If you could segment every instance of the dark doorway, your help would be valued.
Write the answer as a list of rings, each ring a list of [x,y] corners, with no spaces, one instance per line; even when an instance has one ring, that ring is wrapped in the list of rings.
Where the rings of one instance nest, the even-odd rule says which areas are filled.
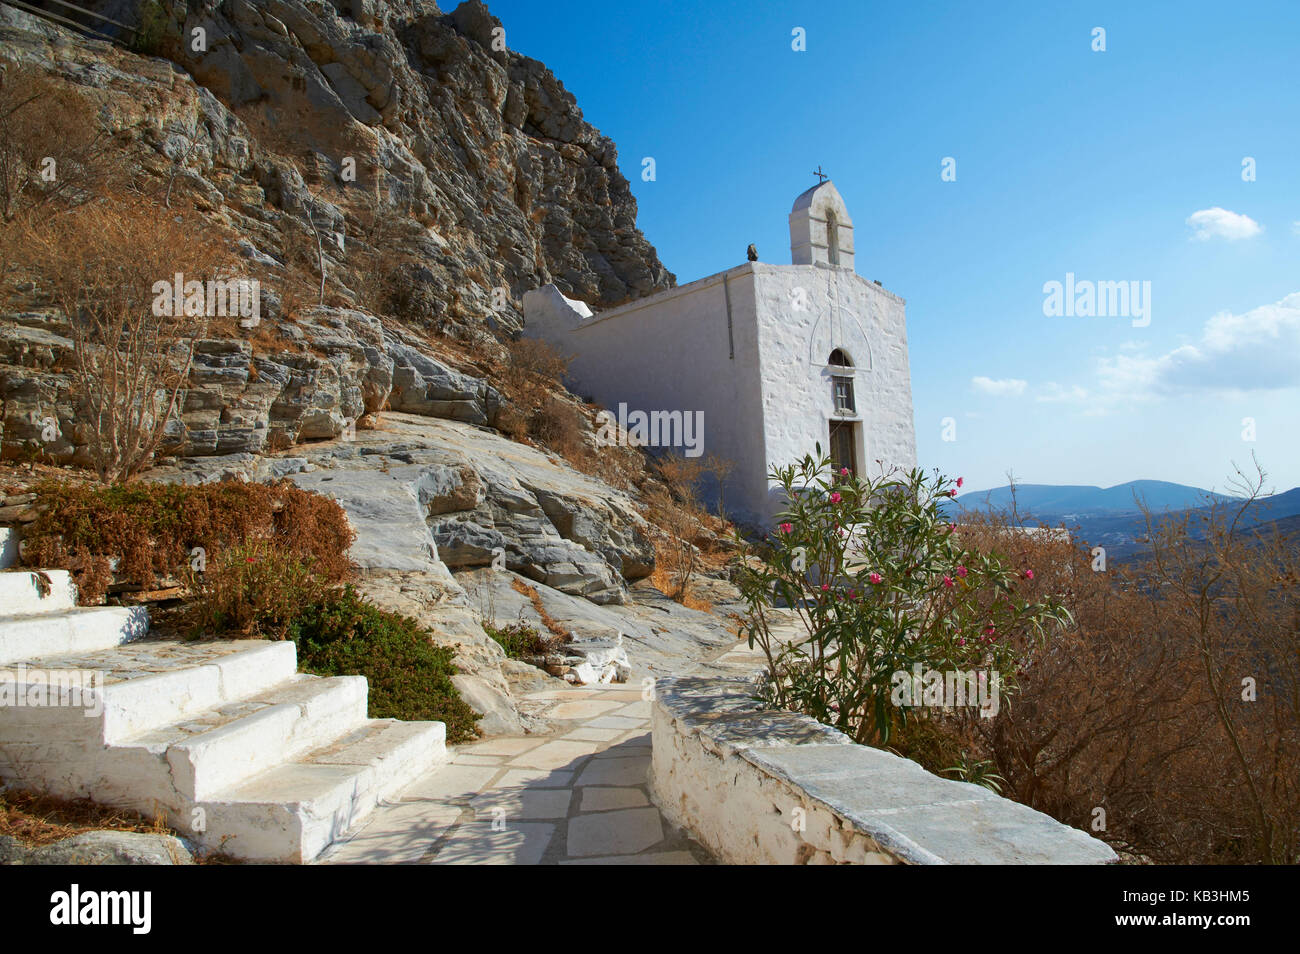
[[[833,420],[830,424],[830,432],[829,453],[835,473],[838,477],[844,468],[848,469],[850,475],[856,476],[856,463],[854,422]]]

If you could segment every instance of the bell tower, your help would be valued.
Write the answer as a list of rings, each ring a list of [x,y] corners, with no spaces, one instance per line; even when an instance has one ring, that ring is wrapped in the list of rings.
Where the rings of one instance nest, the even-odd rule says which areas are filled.
[[[842,198],[831,181],[826,180],[802,193],[795,201],[789,219],[792,265],[815,264],[851,270],[855,268],[853,234],[853,225]]]

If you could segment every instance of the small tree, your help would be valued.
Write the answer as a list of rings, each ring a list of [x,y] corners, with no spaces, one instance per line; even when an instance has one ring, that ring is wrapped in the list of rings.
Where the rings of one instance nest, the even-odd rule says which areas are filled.
[[[703,470],[712,475],[717,485],[717,515],[725,521],[727,518],[724,497],[725,483],[734,469],[735,465],[734,461],[716,454],[710,454],[705,457],[703,463]]]
[[[1017,573],[995,557],[967,552],[958,543],[939,503],[956,492],[942,477],[927,478],[920,470],[868,480],[832,472],[830,459],[806,456],[797,464],[772,471],[789,502],[760,562],[741,565],[738,581],[747,608],[740,631],[762,649],[768,664],[763,699],[775,707],[797,710],[837,727],[859,742],[887,744],[895,721],[906,723],[907,709],[894,704],[898,672],[910,677],[915,663],[928,672],[982,670],[999,675],[1003,693],[1014,687],[1016,665],[1008,636],[1029,631],[1042,634],[1048,624],[1065,622],[1069,615],[1052,601],[1032,602],[1019,595],[1021,580],[1032,580],[1033,570]],[[773,601],[791,610],[798,623],[798,638],[782,641],[772,613]]]
[[[699,499],[698,484],[705,469],[702,460],[666,454],[656,460],[656,467],[663,482],[662,486],[652,489],[648,496],[650,520],[667,534],[671,548],[663,564],[671,582],[669,596],[682,603],[688,596],[691,582],[699,565],[699,551],[694,543],[703,524],[705,510]]]
[[[206,282],[215,277],[220,251],[202,234],[206,226],[146,204],[102,202],[77,208],[29,230],[23,245],[24,264],[36,274],[52,299],[68,316],[73,346],[72,378],[79,423],[85,430],[93,467],[102,480],[126,481],[148,466],[176,412],[193,357],[195,339],[206,335],[208,320],[203,307],[186,306],[176,315],[158,307],[157,282],[173,283],[179,273],[185,282]]]

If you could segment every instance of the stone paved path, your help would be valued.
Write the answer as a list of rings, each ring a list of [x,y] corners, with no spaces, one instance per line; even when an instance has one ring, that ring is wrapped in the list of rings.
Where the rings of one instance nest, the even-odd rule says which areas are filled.
[[[454,748],[450,760],[411,785],[398,801],[377,808],[351,839],[335,844],[319,861],[342,864],[713,864],[707,851],[666,820],[650,800],[647,782],[651,755],[650,703],[642,698],[642,673],[635,670],[629,683],[538,692],[525,697],[554,703],[546,717],[564,725],[552,735],[498,737]],[[763,667],[763,654],[740,643],[708,662],[688,667],[693,671],[752,672]]]
[[[650,703],[643,700],[639,681],[623,685],[574,688],[533,694],[530,698],[556,702],[547,717],[566,723],[558,733],[546,736],[499,737],[455,748],[450,761],[408,787],[398,802],[380,807],[350,840],[335,845],[321,860],[326,863],[541,864],[709,864],[708,853],[668,823],[650,801],[647,786],[650,755]]]

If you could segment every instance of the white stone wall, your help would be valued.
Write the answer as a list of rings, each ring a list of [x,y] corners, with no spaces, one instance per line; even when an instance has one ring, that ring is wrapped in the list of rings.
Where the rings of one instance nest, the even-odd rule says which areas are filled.
[[[652,718],[651,787],[656,804],[673,823],[685,829],[726,864],[1108,864],[1118,859],[1104,842],[982,787],[935,776],[914,762],[885,751],[852,743],[847,736],[804,715],[762,709],[751,697],[752,683],[742,678],[682,677],[658,680]]]
[[[792,463],[820,442],[824,453],[828,450],[830,421],[834,410],[828,357],[835,347],[845,351],[852,362],[859,437],[857,445],[859,475],[875,474],[893,467],[912,468],[917,460],[903,299],[848,270],[816,266],[756,266],[756,279],[766,447],[770,463],[781,465]],[[780,506],[773,496],[770,513]]]

